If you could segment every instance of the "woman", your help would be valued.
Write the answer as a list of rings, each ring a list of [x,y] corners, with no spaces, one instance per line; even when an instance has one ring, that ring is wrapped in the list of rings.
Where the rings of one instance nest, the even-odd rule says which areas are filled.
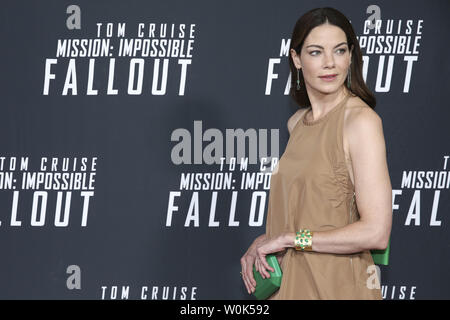
[[[266,226],[266,233],[256,239],[241,259],[243,281],[249,293],[253,292],[256,284],[252,274],[253,265],[265,279],[273,269],[267,264],[266,255],[276,253],[283,272],[281,287],[268,299],[382,299],[380,287],[369,284],[374,268],[370,249],[386,249],[390,236],[392,221],[392,191],[386,158],[385,144],[381,119],[373,109],[376,103],[375,98],[365,84],[362,75],[362,57],[359,45],[350,22],[343,14],[332,8],[318,8],[308,12],[297,21],[290,41],[291,95],[301,108],[287,122],[290,136],[286,149],[272,175]]]

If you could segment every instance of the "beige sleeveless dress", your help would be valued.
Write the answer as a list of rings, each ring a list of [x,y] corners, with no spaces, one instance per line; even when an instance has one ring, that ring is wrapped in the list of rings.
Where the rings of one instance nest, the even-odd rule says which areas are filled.
[[[343,144],[343,127],[345,110],[349,96],[347,96],[324,116],[314,121],[307,121],[305,116],[310,110],[304,112],[292,131],[285,150],[272,174],[266,224],[266,233],[270,238],[285,232],[294,232],[302,228],[307,228],[313,231],[323,231],[342,227],[359,219],[359,215],[354,195],[354,188],[347,169]],[[297,251],[293,248],[288,248],[281,264],[283,275],[281,286],[269,299],[382,299],[381,289],[368,289],[367,281],[373,271],[369,273],[367,268],[374,264],[370,251],[351,254],[334,254]]]

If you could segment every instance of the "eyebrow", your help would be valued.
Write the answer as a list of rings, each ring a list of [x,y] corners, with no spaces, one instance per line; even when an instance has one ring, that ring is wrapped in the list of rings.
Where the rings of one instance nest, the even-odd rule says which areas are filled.
[[[319,45],[313,45],[315,44],[311,45],[310,45],[305,48],[312,47],[317,47],[323,49],[324,49],[323,47]],[[336,48],[343,44],[347,44],[348,46],[347,42],[344,42],[340,43],[333,48]]]

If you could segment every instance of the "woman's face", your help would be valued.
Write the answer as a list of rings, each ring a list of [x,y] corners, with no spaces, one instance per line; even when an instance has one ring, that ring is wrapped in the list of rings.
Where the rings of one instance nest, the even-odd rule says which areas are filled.
[[[306,38],[299,55],[291,48],[291,53],[295,66],[301,69],[308,92],[312,89],[324,93],[330,93],[335,92],[342,86],[346,79],[351,60],[351,55],[347,43],[346,35],[342,29],[336,26],[328,24],[324,24],[312,29]],[[337,74],[336,78],[328,80],[320,77],[328,74]]]

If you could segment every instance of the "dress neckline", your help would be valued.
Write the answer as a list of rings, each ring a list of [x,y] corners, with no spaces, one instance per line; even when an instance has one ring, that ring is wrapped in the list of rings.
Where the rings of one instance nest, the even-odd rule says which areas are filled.
[[[309,106],[307,111],[304,114],[302,118],[302,123],[307,126],[311,126],[322,122],[325,120],[340,107],[345,104],[345,103],[351,95],[347,93],[346,97],[343,98],[341,102],[340,102],[328,112],[323,116],[318,119],[314,120],[308,120],[307,121],[306,116],[311,110],[312,108],[313,107]]]

